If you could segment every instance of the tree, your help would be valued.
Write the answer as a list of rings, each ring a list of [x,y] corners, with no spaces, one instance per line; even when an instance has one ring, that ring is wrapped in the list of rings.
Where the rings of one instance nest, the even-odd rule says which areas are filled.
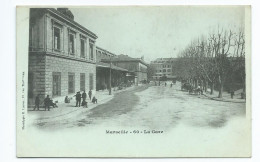
[[[245,46],[244,33],[241,28],[237,33],[231,30],[223,30],[218,28],[217,32],[209,34],[208,37],[202,36],[195,41],[192,41],[180,54],[178,64],[178,70],[177,76],[181,78],[185,78],[196,87],[198,84],[203,85],[205,92],[209,83],[211,87],[211,93],[212,95],[214,90],[214,86],[216,83],[219,92],[218,97],[222,99],[223,88],[226,81],[230,78],[233,80],[235,79],[235,73],[239,73],[240,77],[243,82],[245,88],[245,64],[244,60],[245,54]]]
[[[153,75],[154,76],[156,71],[154,67],[151,65],[151,64],[147,66],[147,76],[148,80],[152,80],[153,79]]]

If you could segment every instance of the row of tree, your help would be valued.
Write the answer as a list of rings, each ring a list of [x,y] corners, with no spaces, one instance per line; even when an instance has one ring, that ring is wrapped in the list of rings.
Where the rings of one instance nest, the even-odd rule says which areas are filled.
[[[219,93],[217,97],[222,98],[223,89],[224,87],[230,91],[234,91],[237,87],[234,85],[239,84],[241,89],[242,87],[245,93],[245,37],[243,28],[238,30],[239,31],[219,29],[215,32],[210,33],[206,36],[202,36],[195,40],[190,43],[180,54],[177,62],[175,63],[173,68],[175,72],[180,79],[185,80],[196,86],[201,85],[205,91],[210,87],[212,95],[215,89],[217,89]]]

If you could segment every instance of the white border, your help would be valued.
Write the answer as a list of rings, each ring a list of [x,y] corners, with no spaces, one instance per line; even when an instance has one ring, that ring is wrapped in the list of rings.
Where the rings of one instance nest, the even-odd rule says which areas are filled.
[[[86,159],[71,159],[73,158],[63,159],[52,158],[44,159],[29,159],[25,158],[21,159],[16,159],[16,137],[15,102],[16,91],[15,82],[16,75],[15,70],[16,66],[15,61],[16,47],[15,43],[16,39],[15,37],[16,25],[15,9],[16,5],[252,5],[252,120],[252,143],[253,147],[252,152],[252,158],[241,158],[243,159],[235,158],[203,158],[161,159],[135,159],[133,161],[158,161],[156,160],[165,161],[208,161],[260,161],[260,126],[258,125],[260,122],[260,101],[259,97],[260,83],[260,77],[259,73],[260,63],[260,53],[259,49],[260,45],[260,35],[259,31],[260,27],[259,21],[260,13],[260,5],[258,0],[209,0],[175,0],[174,2],[167,0],[126,0],[122,1],[118,0],[111,1],[103,0],[95,1],[97,0],[65,0],[61,1],[57,0],[46,0],[42,1],[30,0],[3,0],[1,4],[2,7],[0,11],[2,16],[1,30],[2,34],[1,41],[1,53],[2,57],[0,67],[2,76],[1,79],[2,90],[1,97],[2,102],[0,117],[1,121],[0,152],[0,161],[16,161],[20,160],[27,161],[33,161],[37,160],[42,161],[73,161],[77,160],[82,161],[86,161]],[[121,161],[122,159],[106,159],[106,161]],[[87,159],[89,161],[100,161],[105,159]],[[123,161],[132,161],[133,159],[125,159]]]

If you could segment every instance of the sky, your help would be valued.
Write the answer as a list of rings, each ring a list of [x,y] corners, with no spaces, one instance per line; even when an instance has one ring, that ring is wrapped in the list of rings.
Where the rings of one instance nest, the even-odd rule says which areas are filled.
[[[216,7],[210,6],[156,6],[143,7],[139,6],[131,7],[124,6],[118,7],[107,6],[105,7],[70,8],[70,9],[74,15],[74,20],[88,29],[95,33],[98,37],[96,45],[113,53],[117,54],[124,54],[136,58],[140,58],[144,56],[145,61],[148,62],[155,60],[157,58],[168,57],[177,57],[180,51],[181,51],[193,40],[212,31],[216,30],[218,26],[222,28],[232,29],[240,27],[244,25],[244,7],[238,6],[220,6]]]

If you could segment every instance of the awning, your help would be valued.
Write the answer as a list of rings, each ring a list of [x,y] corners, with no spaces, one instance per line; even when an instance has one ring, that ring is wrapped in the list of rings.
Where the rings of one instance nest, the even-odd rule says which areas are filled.
[[[108,63],[98,62],[96,66],[102,68],[110,68],[110,64]],[[111,69],[116,70],[128,72],[128,70],[114,65],[112,63],[111,68]]]

